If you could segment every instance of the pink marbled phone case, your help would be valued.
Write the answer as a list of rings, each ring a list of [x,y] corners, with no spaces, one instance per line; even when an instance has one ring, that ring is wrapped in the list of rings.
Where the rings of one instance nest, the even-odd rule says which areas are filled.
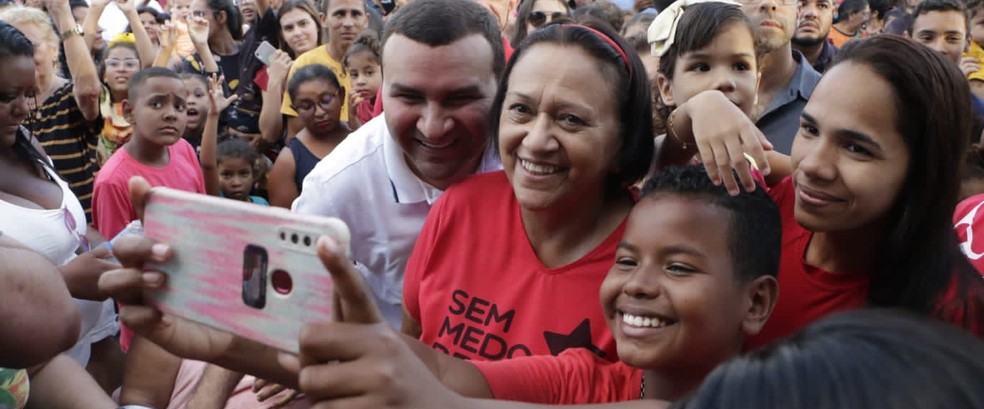
[[[146,236],[171,244],[175,255],[168,263],[153,267],[168,274],[166,289],[145,295],[163,311],[233,333],[288,352],[297,352],[299,331],[306,322],[330,320],[332,284],[329,274],[316,255],[314,244],[322,234],[332,237],[347,249],[349,241],[348,227],[338,219],[294,214],[286,210],[163,188],[153,188],[148,196],[144,222]]]

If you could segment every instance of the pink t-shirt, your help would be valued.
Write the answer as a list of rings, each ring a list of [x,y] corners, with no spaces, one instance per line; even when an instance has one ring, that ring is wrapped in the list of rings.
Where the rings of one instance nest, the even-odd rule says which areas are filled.
[[[138,162],[123,148],[117,150],[103,166],[96,178],[93,200],[93,217],[94,225],[105,238],[110,239],[120,232],[129,223],[137,218],[130,200],[128,185],[129,179],[134,176],[140,176],[146,179],[153,187],[162,186],[190,192],[205,193],[204,180],[194,148],[185,139],[179,139],[178,142],[168,148],[170,159],[167,165],[158,169]]]
[[[96,177],[92,206],[93,221],[96,228],[108,241],[121,231],[127,224],[136,219],[136,214],[130,200],[128,182],[132,176],[142,176],[154,187],[162,186],[197,193],[205,194],[204,179],[194,148],[184,139],[179,139],[177,143],[168,148],[170,161],[164,167],[156,168],[145,165],[134,159],[123,146],[117,150],[104,165]],[[124,351],[128,350],[133,334],[127,327],[121,325],[121,341]]]
[[[642,371],[620,362],[610,362],[583,348],[567,349],[558,356],[536,356],[497,361],[472,361],[486,380],[495,399],[547,404],[588,404],[626,401],[639,399],[641,394]]]

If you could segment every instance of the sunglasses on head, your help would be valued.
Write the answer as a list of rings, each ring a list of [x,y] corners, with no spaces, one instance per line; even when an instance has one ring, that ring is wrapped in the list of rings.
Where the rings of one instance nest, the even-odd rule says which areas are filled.
[[[548,22],[548,16],[550,17],[549,21],[563,17],[566,15],[564,12],[556,12],[548,13],[541,11],[535,11],[530,14],[528,21],[533,27],[537,28],[541,27]]]

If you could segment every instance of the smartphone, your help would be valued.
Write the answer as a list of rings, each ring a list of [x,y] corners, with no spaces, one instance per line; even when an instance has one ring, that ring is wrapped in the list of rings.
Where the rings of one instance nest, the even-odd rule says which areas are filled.
[[[348,227],[339,219],[294,214],[285,209],[260,206],[249,203],[158,187],[151,189],[146,200],[144,230],[146,236],[169,243],[173,250],[171,261],[150,267],[168,274],[164,289],[145,292],[145,299],[162,311],[244,337],[287,352],[297,353],[300,329],[308,322],[330,320],[333,285],[328,272],[315,254],[315,244],[319,237],[328,236],[334,239],[347,251],[350,239]]]
[[[277,49],[268,42],[263,40],[259,45],[253,55],[265,65],[269,66],[271,62],[274,51]]]

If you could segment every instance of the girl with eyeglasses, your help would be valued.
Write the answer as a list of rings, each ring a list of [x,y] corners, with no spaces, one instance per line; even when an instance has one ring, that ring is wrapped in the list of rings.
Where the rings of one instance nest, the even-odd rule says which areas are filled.
[[[149,65],[156,54],[156,49],[135,7],[137,0],[115,1],[127,19],[131,32],[118,35],[110,41],[108,46],[102,54],[104,58],[99,68],[99,76],[102,81],[102,88],[99,100],[99,110],[103,120],[97,147],[98,160],[101,166],[119,146],[128,142],[132,127],[122,114],[122,102],[126,97],[130,78],[139,70]],[[91,34],[97,34],[98,23],[109,1],[100,0],[94,2],[83,23],[84,31]],[[94,40],[90,34],[85,38],[90,47]]]
[[[341,121],[342,103],[346,97],[346,92],[331,69],[321,65],[308,65],[296,71],[287,86],[287,92],[292,101],[291,108],[296,111],[304,126],[298,134],[287,142],[287,149],[281,151],[271,171],[268,186],[270,203],[274,206],[289,208],[301,191],[304,178],[320,160],[329,154],[350,132],[348,126]]]
[[[526,36],[556,19],[570,16],[570,8],[566,1],[559,0],[523,0],[518,9],[518,15],[515,27],[515,33],[510,39],[510,44],[517,48]]]

